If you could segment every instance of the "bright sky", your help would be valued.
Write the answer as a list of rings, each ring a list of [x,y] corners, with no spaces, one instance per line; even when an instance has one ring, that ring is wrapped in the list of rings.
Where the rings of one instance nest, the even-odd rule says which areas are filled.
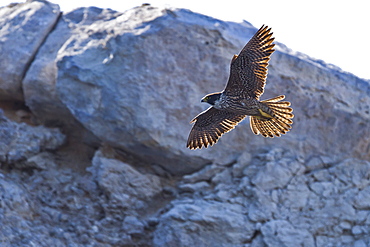
[[[370,25],[369,2],[365,0],[353,0],[349,1],[337,0],[311,0],[307,1],[287,0],[266,0],[262,1],[238,0],[217,1],[213,0],[132,0],[128,1],[123,0],[51,0],[51,2],[59,4],[62,11],[66,12],[79,7],[97,6],[103,8],[110,8],[121,12],[147,2],[154,6],[186,8],[192,11],[211,16],[222,20],[238,22],[246,20],[258,28],[264,24],[272,27],[275,36],[275,40],[286,45],[293,50],[302,52],[310,56],[335,65],[362,78],[370,79],[370,50],[369,46],[370,40]],[[13,2],[18,0],[0,0],[0,6]]]

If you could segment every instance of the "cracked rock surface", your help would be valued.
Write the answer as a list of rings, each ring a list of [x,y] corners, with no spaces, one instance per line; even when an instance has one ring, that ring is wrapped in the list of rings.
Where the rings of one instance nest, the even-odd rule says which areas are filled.
[[[29,1],[29,2],[12,6],[4,7],[0,9],[0,48],[1,58],[0,69],[1,73],[0,82],[0,95],[2,99],[15,100],[23,100],[22,85],[23,78],[26,73],[28,68],[42,43],[54,26],[60,13],[58,5],[42,1]]]
[[[33,0],[0,8],[0,48],[2,61],[0,67],[0,184],[0,246],[184,246],[247,247],[306,246],[319,247],[333,246],[370,247],[370,82],[345,72],[334,66],[293,51],[277,41],[269,66],[269,74],[263,99],[283,94],[292,102],[295,116],[292,131],[280,138],[268,139],[252,134],[247,118],[211,148],[193,151],[185,149],[186,139],[191,127],[188,121],[207,107],[198,102],[204,94],[222,90],[227,80],[230,60],[254,34],[256,28],[246,22],[238,23],[225,22],[182,9],[166,9],[145,5],[122,12],[92,7],[77,9],[68,13],[60,13],[58,5],[41,0]]]

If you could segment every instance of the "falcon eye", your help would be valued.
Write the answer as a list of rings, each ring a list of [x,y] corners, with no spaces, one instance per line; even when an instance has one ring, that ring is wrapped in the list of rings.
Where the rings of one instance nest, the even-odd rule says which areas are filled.
[[[201,101],[201,102],[205,102],[211,104],[210,101],[212,101],[212,97],[208,96],[204,96]]]

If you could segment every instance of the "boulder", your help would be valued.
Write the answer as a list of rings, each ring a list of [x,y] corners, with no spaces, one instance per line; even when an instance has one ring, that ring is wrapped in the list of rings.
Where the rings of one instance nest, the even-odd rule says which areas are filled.
[[[272,220],[265,224],[261,229],[262,234],[265,236],[264,241],[268,247],[278,246],[295,247],[295,246],[312,247],[316,246],[314,240],[313,236],[307,231],[303,231],[292,226],[289,222],[282,220]]]
[[[153,199],[157,195],[162,191],[161,183],[159,177],[149,174],[146,175],[142,174],[129,165],[115,159],[105,157],[99,150],[95,155],[92,162],[92,167],[88,168],[97,184],[102,191],[107,197],[110,205],[114,205],[115,210],[122,209],[126,211],[139,211]],[[110,206],[105,210],[109,211]]]
[[[2,100],[16,100],[23,101],[22,81],[38,50],[46,38],[57,22],[60,14],[59,6],[46,1],[38,0],[34,0],[19,4],[14,4],[0,8],[0,52],[1,56],[0,71],[0,96]]]
[[[72,35],[75,32],[82,32],[93,23],[98,23],[113,19],[122,14],[112,10],[105,10],[93,7],[89,8],[80,8],[68,13],[61,15],[53,30],[49,34],[40,48],[34,60],[27,71],[23,81],[23,91],[26,104],[36,116],[39,122],[48,124],[51,123],[60,122],[64,124],[75,125],[74,118],[70,113],[67,107],[60,100],[56,92],[56,79],[58,70],[56,62],[56,58],[58,53],[61,48]]]
[[[245,242],[250,242],[254,235],[255,231],[255,225],[249,222],[247,217],[243,213],[243,207],[239,205],[235,204],[216,202],[212,202],[200,200],[177,202],[171,210],[162,215],[161,220],[154,233],[153,246],[216,246],[214,247],[228,246],[243,247]]]
[[[309,158],[313,155],[325,155],[329,153],[337,158],[349,156],[361,158],[369,158],[369,129],[366,123],[369,118],[370,88],[369,83],[339,69],[290,50],[277,42],[277,50],[272,56],[264,99],[284,93],[287,99],[292,102],[295,115],[292,131],[280,138],[271,139],[253,135],[249,128],[248,120],[243,121],[235,130],[225,135],[218,144],[211,148],[193,151],[188,150],[185,146],[190,128],[189,121],[197,114],[208,107],[199,103],[202,96],[208,93],[222,90],[228,78],[230,58],[238,52],[257,30],[247,23],[238,24],[224,22],[180,9],[161,9],[150,6],[142,6],[130,10],[115,18],[107,18],[74,32],[58,52],[56,92],[61,101],[79,122],[103,141],[135,155],[148,162],[159,165],[172,174],[182,174],[194,171],[209,163],[226,164],[233,162],[239,155],[247,150],[252,153],[264,148],[282,146],[292,149],[304,157]]]
[[[44,151],[50,151],[55,150],[61,146],[65,141],[65,135],[61,133],[59,129],[55,128],[49,128],[42,126],[31,126],[24,123],[16,123],[9,120],[4,116],[2,111],[0,111],[0,163],[12,165],[33,166],[31,158],[36,159],[34,156],[39,154]]]

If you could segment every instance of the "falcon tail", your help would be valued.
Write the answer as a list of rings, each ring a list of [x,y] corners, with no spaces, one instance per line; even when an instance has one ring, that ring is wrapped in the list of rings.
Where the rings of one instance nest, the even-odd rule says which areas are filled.
[[[250,126],[254,134],[260,134],[265,137],[273,138],[275,136],[279,137],[289,131],[293,122],[291,119],[294,117],[293,110],[290,106],[290,102],[286,101],[280,101],[285,98],[284,94],[276,97],[266,100],[260,102],[266,105],[271,109],[273,114],[272,116],[268,114],[261,111],[262,116],[267,117],[264,118],[253,116],[250,117]]]

